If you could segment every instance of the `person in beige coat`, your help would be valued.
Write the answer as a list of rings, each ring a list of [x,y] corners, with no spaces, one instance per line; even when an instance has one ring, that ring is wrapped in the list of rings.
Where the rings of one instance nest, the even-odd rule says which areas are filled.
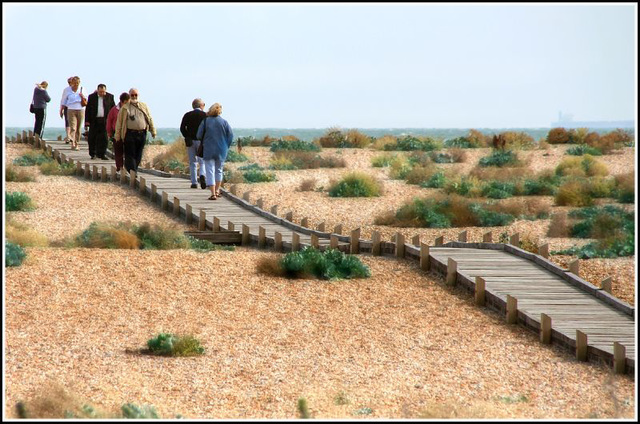
[[[138,91],[135,87],[129,90],[130,99],[128,103],[122,105],[117,118],[115,132],[115,137],[116,143],[124,139],[124,166],[128,173],[132,170],[137,171],[139,165],[142,159],[144,147],[146,142],[147,130],[151,133],[152,138],[156,138],[156,130],[148,107],[145,103],[138,101]]]

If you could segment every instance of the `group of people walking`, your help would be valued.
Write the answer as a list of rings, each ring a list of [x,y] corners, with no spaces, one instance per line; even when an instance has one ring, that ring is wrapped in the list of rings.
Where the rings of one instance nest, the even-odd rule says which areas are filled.
[[[93,159],[109,160],[106,156],[109,138],[112,142],[117,171],[123,168],[128,172],[132,170],[137,171],[141,162],[148,131],[154,139],[156,131],[148,106],[138,99],[139,94],[136,87],[122,93],[117,104],[105,84],[99,84],[93,93],[85,97],[79,76],[72,76],[67,81],[69,86],[64,89],[60,104],[60,117],[64,118],[66,133],[65,142],[71,145],[71,150],[77,150],[81,135],[82,121],[88,132],[89,156]],[[227,121],[221,117],[222,104],[216,103],[204,112],[205,103],[198,97],[192,103],[192,110],[184,114],[180,127],[187,148],[191,181],[191,188],[197,188],[198,181],[203,189],[210,188],[211,192],[210,200],[216,200],[220,195],[220,188],[223,178],[223,166],[233,139],[233,132]],[[46,105],[51,99],[47,92],[48,83],[44,81],[35,86],[31,108],[35,116],[34,133],[43,138],[44,126],[46,118]],[[243,148],[238,140],[238,152]]]

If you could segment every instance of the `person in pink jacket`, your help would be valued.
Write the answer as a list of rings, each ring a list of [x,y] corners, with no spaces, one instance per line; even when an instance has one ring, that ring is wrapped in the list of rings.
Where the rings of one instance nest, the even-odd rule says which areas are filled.
[[[129,101],[130,97],[129,93],[123,92],[120,96],[120,102],[113,108],[110,111],[107,118],[107,133],[110,140],[112,141],[117,172],[119,172],[123,165],[124,151],[123,140],[116,141],[114,137],[117,119],[120,108]]]

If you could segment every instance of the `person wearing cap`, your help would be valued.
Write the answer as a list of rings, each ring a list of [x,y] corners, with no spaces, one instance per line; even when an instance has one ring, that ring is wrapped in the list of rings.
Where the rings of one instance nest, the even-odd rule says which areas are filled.
[[[36,84],[34,90],[32,103],[33,103],[35,118],[34,133],[43,139],[44,126],[46,118],[46,110],[47,104],[51,99],[47,91],[48,82],[43,80],[40,84]]]
[[[156,138],[156,130],[148,106],[144,103],[138,100],[138,88],[131,88],[129,91],[130,99],[128,103],[122,105],[117,117],[115,133],[115,138],[116,142],[124,140],[124,166],[128,173],[132,170],[137,171],[142,159],[144,147],[146,142],[147,130],[151,133],[152,138]]]

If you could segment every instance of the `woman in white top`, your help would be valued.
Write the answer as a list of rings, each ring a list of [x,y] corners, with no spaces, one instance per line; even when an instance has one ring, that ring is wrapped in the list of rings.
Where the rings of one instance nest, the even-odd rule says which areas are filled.
[[[81,134],[81,126],[84,119],[84,107],[86,104],[86,99],[84,96],[80,87],[80,78],[76,76],[71,80],[70,90],[65,90],[61,103],[61,106],[65,106],[67,109],[67,115],[70,127],[69,136],[72,146],[72,150],[79,150],[78,145]]]

